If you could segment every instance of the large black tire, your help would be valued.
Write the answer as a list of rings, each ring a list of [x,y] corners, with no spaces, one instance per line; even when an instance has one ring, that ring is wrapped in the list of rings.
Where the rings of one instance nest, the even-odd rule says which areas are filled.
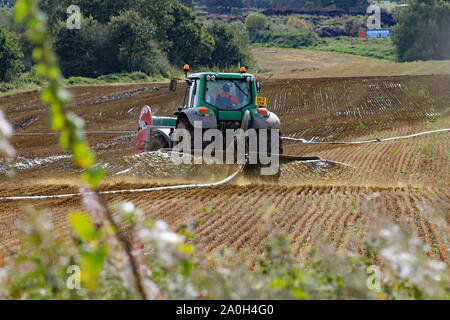
[[[194,147],[194,128],[186,117],[181,117],[178,122],[177,125],[176,129],[183,129],[188,131],[191,137],[191,148],[193,151]],[[180,142],[181,144],[181,141]]]
[[[149,145],[146,151],[150,152],[155,151],[157,151],[163,149],[167,149],[169,148],[169,144],[167,140],[160,134],[153,136]]]
[[[269,175],[267,176],[261,175],[261,168],[270,167],[262,164],[261,165],[259,155],[258,157],[258,164],[254,165],[247,165],[244,171],[245,176],[251,180],[255,180],[259,182],[268,183],[277,183],[281,176],[281,166],[278,170],[274,175]],[[268,135],[267,147],[267,151],[270,155],[272,150],[271,135]],[[279,155],[283,155],[283,147],[281,135],[281,130],[279,133]],[[258,136],[259,138],[259,133]]]
[[[183,129],[187,130],[190,134],[191,138],[191,149],[192,151],[195,150],[194,145],[195,147],[194,142],[195,139],[194,134],[194,128],[186,117],[182,117],[178,122],[177,125],[177,129]],[[209,142],[203,141],[202,147],[202,151],[203,150],[208,146]],[[203,135],[207,129],[203,129],[202,133],[202,137]]]

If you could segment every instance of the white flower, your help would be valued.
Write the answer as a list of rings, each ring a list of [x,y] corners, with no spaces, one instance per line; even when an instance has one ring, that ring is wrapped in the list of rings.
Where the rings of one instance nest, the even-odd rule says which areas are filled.
[[[143,229],[138,232],[138,236],[142,241],[147,242],[153,239],[151,231],[147,229]]]
[[[16,154],[15,151],[15,150],[7,141],[0,139],[0,154],[1,152],[7,156],[5,157],[14,158]],[[1,135],[0,137],[1,139]]]
[[[366,198],[370,201],[374,199],[382,197],[381,196],[381,194],[379,193],[374,193]]]
[[[96,194],[83,187],[79,189],[82,196],[82,201],[84,206],[92,215],[93,219],[95,223],[101,224],[103,217],[104,208],[100,202]]]
[[[380,234],[380,236],[387,238],[391,236],[391,231],[387,229],[382,229],[384,230],[381,230],[379,234]]]
[[[5,115],[1,109],[0,112],[0,134],[8,138],[9,137],[11,137],[13,133],[13,129],[9,122],[5,119]]]
[[[121,211],[126,214],[130,214],[134,212],[135,211],[135,207],[133,203],[129,202],[124,202],[121,207]]]
[[[404,279],[411,278],[413,275],[413,269],[414,271],[413,264],[415,259],[414,256],[408,253],[404,252],[401,252],[398,258],[399,276]]]
[[[171,232],[162,232],[160,236],[160,240],[166,243],[171,244],[177,244],[181,242],[181,238],[175,233]]]
[[[226,276],[226,277],[231,275],[231,271],[229,269],[221,267],[220,266],[217,270],[218,273],[222,275]]]
[[[142,210],[138,209],[133,212],[136,218],[140,219],[144,217],[144,214]]]
[[[164,262],[166,266],[171,267],[174,265],[175,261],[173,257],[170,253],[165,252],[161,252],[159,255],[159,258]]]
[[[42,296],[46,296],[48,291],[46,289],[42,288],[38,290],[40,291],[39,292]]]
[[[160,295],[160,291],[157,285],[152,281],[148,279],[144,279],[143,281],[143,285],[145,292],[146,292],[149,299],[152,300],[156,299],[157,296]]]
[[[431,262],[429,263],[431,268],[438,272],[442,272],[445,271],[447,266],[446,265],[444,262],[433,261],[429,261]]]
[[[159,220],[155,222],[155,228],[160,231],[167,231],[168,229],[168,227],[167,223],[161,220]]]
[[[396,260],[397,252],[396,248],[392,246],[390,247],[388,247],[381,250],[381,254],[387,259],[391,261],[395,261]]]
[[[185,289],[186,294],[191,298],[197,298],[199,295],[197,291],[195,289],[192,284],[188,284]]]
[[[0,269],[0,284],[2,284],[2,282],[6,281],[7,277],[8,279],[8,274],[6,270],[7,269],[1,268]]]

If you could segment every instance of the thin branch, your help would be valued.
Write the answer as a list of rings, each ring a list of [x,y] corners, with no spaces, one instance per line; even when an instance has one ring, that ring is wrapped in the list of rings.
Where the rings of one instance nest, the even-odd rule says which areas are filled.
[[[110,223],[115,229],[116,235],[118,239],[126,253],[129,259],[132,269],[137,288],[143,300],[149,300],[143,286],[143,280],[137,263],[132,252],[132,247],[130,241],[120,229],[116,222],[114,220],[112,212],[110,211],[101,195],[97,189],[96,193],[99,200],[100,204],[104,207],[107,219]]]

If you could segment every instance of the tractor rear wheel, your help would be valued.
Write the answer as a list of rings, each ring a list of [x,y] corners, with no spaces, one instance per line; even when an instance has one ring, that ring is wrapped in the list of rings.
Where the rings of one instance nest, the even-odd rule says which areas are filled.
[[[187,118],[183,117],[178,121],[176,129],[180,129],[185,130],[188,132],[189,132],[191,141],[191,148],[193,151],[194,147],[194,128],[191,124]],[[179,142],[181,143],[183,137],[180,137],[180,141]]]
[[[267,167],[268,169],[271,165],[264,165],[260,163],[260,159],[258,155],[258,165],[247,165],[244,171],[245,176],[246,176],[252,180],[256,180],[265,183],[277,183],[281,176],[281,167],[279,167],[277,172],[273,175],[261,175],[261,169]],[[267,150],[269,156],[272,151],[272,145],[270,132],[267,137]],[[281,155],[283,154],[283,148],[281,134],[281,130],[279,133],[279,149],[278,154]]]
[[[163,149],[167,149],[169,148],[169,144],[168,142],[162,135],[158,134],[158,135],[152,137],[152,138],[147,151],[151,152],[152,151],[157,151]]]
[[[195,143],[194,145],[195,138],[194,134],[195,132],[194,127],[193,127],[188,119],[184,117],[183,117],[178,121],[177,128],[178,129],[183,129],[189,132],[191,140],[191,150],[194,151],[195,149]],[[208,146],[209,142],[205,141],[203,141],[203,135],[207,129],[203,129],[201,135],[202,143],[201,150],[203,150]],[[182,141],[183,137],[180,137],[180,144]]]

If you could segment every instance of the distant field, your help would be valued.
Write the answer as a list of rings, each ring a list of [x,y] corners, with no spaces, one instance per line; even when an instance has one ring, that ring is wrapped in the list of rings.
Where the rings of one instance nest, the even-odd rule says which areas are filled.
[[[373,58],[383,59],[391,61],[396,61],[396,56],[395,49],[392,40],[389,38],[383,38],[379,39],[375,38],[371,39],[362,39],[354,37],[350,37],[340,36],[342,37],[330,38],[324,39],[324,44],[318,45],[315,49],[319,50],[350,54]]]
[[[348,54],[316,50],[298,49],[262,48],[254,48],[252,51],[258,63],[258,75],[261,77],[267,77],[271,75],[275,78],[282,79],[333,77],[376,76],[411,75],[450,74],[450,60],[438,61],[421,61],[402,63]]]

